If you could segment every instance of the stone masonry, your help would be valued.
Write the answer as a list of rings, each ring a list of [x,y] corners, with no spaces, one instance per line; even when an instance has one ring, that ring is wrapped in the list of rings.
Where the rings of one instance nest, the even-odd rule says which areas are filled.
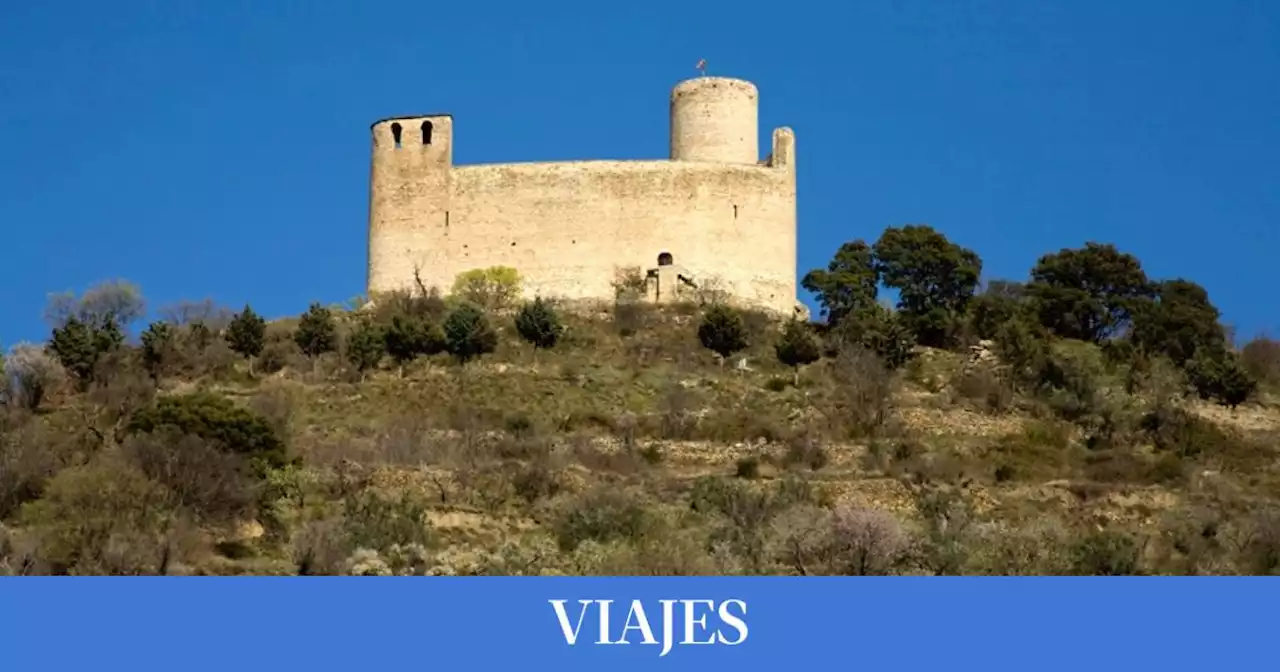
[[[524,280],[524,294],[571,299],[613,299],[615,279],[626,268],[648,274],[651,300],[670,300],[670,290],[711,284],[740,303],[789,314],[796,310],[796,223],[795,136],[788,127],[772,131],[772,153],[761,161],[758,155],[758,89],[748,81],[701,76],[678,84],[671,93],[670,160],[598,161],[453,166],[454,118],[446,114],[391,118],[373,123],[369,224],[368,294],[415,287],[415,270],[423,283],[447,292],[458,272],[498,265],[517,268]]]

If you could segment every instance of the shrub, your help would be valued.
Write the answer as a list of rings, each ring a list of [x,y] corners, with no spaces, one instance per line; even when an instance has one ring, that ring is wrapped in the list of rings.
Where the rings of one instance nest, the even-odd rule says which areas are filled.
[[[347,345],[347,359],[356,370],[363,376],[366,371],[377,367],[385,352],[385,338],[381,328],[367,321],[363,321],[358,325],[349,338]]]
[[[736,475],[738,478],[751,479],[759,478],[760,464],[759,458],[751,456],[739,459],[736,464]]]
[[[1140,574],[1140,562],[1141,548],[1132,536],[1116,530],[1105,530],[1089,533],[1080,538],[1071,546],[1070,553],[1072,574],[1082,576],[1128,576]]]
[[[784,511],[773,520],[769,532],[769,548],[774,559],[800,575],[850,575],[865,576],[889,574],[906,556],[910,540],[899,522],[890,515],[880,511],[843,506],[830,510],[807,504],[802,504]]]
[[[545,301],[540,297],[536,297],[534,301],[526,304],[521,308],[515,319],[516,329],[521,338],[538,348],[548,349],[554,347],[563,332],[563,327],[559,316],[549,303]]]
[[[619,335],[625,338],[631,337],[644,328],[653,311],[652,307],[638,301],[620,299],[614,306],[612,313],[612,319],[614,327]]]
[[[474,269],[461,273],[456,277],[452,290],[453,294],[464,301],[473,303],[487,310],[501,310],[510,306],[521,295],[521,277],[516,269],[503,266],[494,266],[481,269]]]
[[[445,319],[443,330],[447,351],[461,362],[466,362],[495,350],[497,345],[497,333],[491,326],[484,312],[476,305],[464,302],[452,310]]]
[[[1257,389],[1257,382],[1248,372],[1234,353],[1223,351],[1209,351],[1201,350],[1185,365],[1189,380],[1202,399],[1212,399],[1223,405],[1233,408],[1249,399]]]
[[[791,438],[788,442],[788,451],[784,460],[785,464],[789,466],[796,465],[803,465],[814,471],[820,470],[829,463],[828,454],[821,444],[813,437],[805,435],[799,435]]]
[[[899,522],[888,513],[849,506],[839,506],[832,512],[830,536],[835,569],[839,574],[861,576],[886,575],[902,559],[908,549],[910,540]]]
[[[317,303],[312,303],[307,312],[303,314],[294,333],[294,341],[305,355],[313,359],[322,354],[335,351],[338,344],[336,328],[331,311]]]
[[[343,528],[350,548],[383,551],[397,545],[416,544],[429,547],[434,540],[434,532],[426,517],[428,506],[423,498],[407,490],[396,495],[386,494],[373,490],[365,490],[345,498],[343,502]]]
[[[444,334],[439,326],[429,322],[424,318],[412,315],[396,315],[391,320],[390,325],[384,330],[384,349],[400,367],[420,356],[429,356],[445,351],[447,347]]]
[[[568,502],[555,519],[552,526],[560,548],[565,551],[572,551],[585,541],[607,542],[618,539],[630,539],[639,537],[647,527],[649,519],[642,502],[629,494],[608,489],[596,489],[578,496]]]
[[[88,464],[64,469],[49,483],[42,499],[24,505],[19,518],[21,523],[33,532],[39,544],[37,554],[53,574],[100,575],[147,575],[164,573],[168,552],[168,534],[173,522],[173,514],[164,488],[118,457],[105,456]]]
[[[129,436],[122,446],[123,453],[150,479],[166,487],[170,494],[169,501],[175,506],[185,510],[197,520],[218,523],[235,522],[253,513],[260,485],[243,456],[222,451],[200,437],[181,434],[173,430]]]
[[[698,337],[703,346],[718,354],[722,361],[735,353],[748,347],[746,328],[739,311],[726,305],[716,304],[707,309],[697,331]]]
[[[1250,375],[1256,379],[1272,385],[1280,385],[1280,340],[1273,339],[1260,336],[1250,341],[1242,348],[1240,356],[1241,362]]]
[[[0,370],[0,399],[8,399],[29,410],[36,411],[48,393],[64,378],[64,371],[57,361],[39,346],[27,343],[20,343],[12,348],[8,356],[3,361],[3,366]]]
[[[265,419],[223,397],[208,392],[198,392],[185,395],[165,397],[134,413],[125,428],[126,433],[150,433],[169,426],[181,433],[194,435],[216,443],[224,450],[244,456],[255,463],[260,471],[265,468],[279,468],[287,463],[286,445]]]
[[[619,300],[632,301],[644,296],[647,286],[647,277],[641,268],[636,266],[616,268],[614,280],[612,284],[615,291],[615,298]]]
[[[882,359],[872,352],[860,347],[849,347],[842,350],[832,364],[832,374],[835,385],[834,394],[829,412],[832,422],[855,435],[865,435],[873,433],[883,424],[889,412],[892,393],[892,376]]]

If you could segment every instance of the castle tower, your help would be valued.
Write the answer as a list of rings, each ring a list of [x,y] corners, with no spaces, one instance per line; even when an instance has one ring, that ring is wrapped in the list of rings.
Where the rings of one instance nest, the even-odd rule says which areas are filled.
[[[672,89],[670,111],[670,158],[674,161],[696,161],[756,165],[760,159],[758,147],[758,90],[752,83],[743,80],[717,77],[699,77],[681,82]]]
[[[450,114],[387,118],[374,123],[371,128],[372,141],[369,212],[369,234],[367,287],[371,294],[405,286],[414,276],[415,268],[432,263],[436,257],[445,253],[437,242],[448,235],[450,199],[452,188],[452,156],[453,122]]]

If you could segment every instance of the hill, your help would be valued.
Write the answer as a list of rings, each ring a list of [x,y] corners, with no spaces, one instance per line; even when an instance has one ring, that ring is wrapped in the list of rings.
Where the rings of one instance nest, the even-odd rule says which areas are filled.
[[[983,333],[997,294],[987,289],[933,330],[906,298],[895,311],[867,301],[821,324],[792,323],[710,299],[659,307],[620,298],[615,304],[515,304],[502,288],[461,288],[452,295],[387,296],[362,312],[315,305],[301,318],[264,323],[247,308],[239,314],[187,305],[128,345],[113,325],[138,300],[126,284],[65,300],[48,347],[15,349],[7,359],[8,402],[0,429],[0,565],[6,573],[141,574],[1269,574],[1280,568],[1279,405],[1274,394],[1277,343],[1263,339],[1208,359],[1206,341],[1179,365],[1138,316],[1124,334],[1096,341],[1044,326],[1046,298],[1024,301]],[[805,280],[828,290],[823,307],[837,314],[830,269]],[[1166,318],[1160,335],[1183,333]],[[844,288],[860,285],[845,265]]]

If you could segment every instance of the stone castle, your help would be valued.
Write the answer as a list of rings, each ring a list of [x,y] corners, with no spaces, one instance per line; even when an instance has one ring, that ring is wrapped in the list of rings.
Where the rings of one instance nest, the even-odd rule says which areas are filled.
[[[797,301],[795,137],[788,127],[774,129],[770,156],[760,159],[758,145],[758,90],[752,83],[736,79],[703,76],[678,83],[670,94],[670,160],[538,162],[454,166],[454,124],[450,114],[387,118],[373,124],[369,220],[368,295],[423,286],[448,291],[459,272],[490,266],[512,266],[521,274],[525,295],[571,299],[615,299],[619,273],[642,279],[643,292],[651,301],[668,302],[713,287],[734,302],[788,314],[803,309]]]

